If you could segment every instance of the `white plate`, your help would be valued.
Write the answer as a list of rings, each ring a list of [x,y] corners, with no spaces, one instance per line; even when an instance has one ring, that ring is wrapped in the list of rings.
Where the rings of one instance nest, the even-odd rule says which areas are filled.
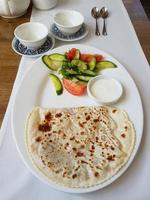
[[[66,91],[62,94],[64,95],[56,96],[54,89],[49,80],[49,72],[47,67],[45,67],[40,58],[34,63],[25,75],[20,85],[16,95],[12,109],[12,122],[13,136],[19,152],[22,158],[26,165],[31,171],[34,175],[44,182],[57,189],[68,192],[79,193],[84,193],[94,191],[104,187],[108,185],[118,178],[129,166],[134,158],[140,144],[141,139],[143,130],[143,112],[142,105],[139,93],[135,84],[132,78],[127,71],[116,59],[104,52],[98,49],[89,46],[81,45],[66,45],[52,50],[50,53],[64,53],[73,47],[80,49],[81,52],[93,54],[102,54],[106,59],[111,61],[117,64],[118,68],[114,69],[108,69],[103,71],[103,74],[117,79],[120,81],[124,88],[124,94],[120,100],[115,105],[122,109],[126,110],[135,126],[136,134],[136,141],[134,149],[131,156],[129,160],[119,172],[111,178],[103,183],[98,185],[86,188],[69,188],[65,187],[55,184],[50,181],[33,166],[31,161],[27,153],[26,146],[25,148],[24,133],[25,123],[27,115],[31,110],[34,106],[53,107],[75,107],[82,106],[99,105],[95,103],[86,95],[80,97],[74,96],[70,94]]]
[[[80,29],[80,30],[75,33],[70,35],[66,35],[64,34],[59,30],[55,24],[52,24],[50,28],[51,35],[55,38],[59,40],[69,42],[76,41],[80,40],[84,38],[88,35],[89,29],[88,27],[84,22],[82,26]]]

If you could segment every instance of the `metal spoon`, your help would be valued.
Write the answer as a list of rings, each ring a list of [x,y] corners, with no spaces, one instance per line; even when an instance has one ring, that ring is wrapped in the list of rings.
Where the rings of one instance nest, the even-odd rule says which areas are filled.
[[[91,15],[96,19],[96,24],[95,35],[99,36],[100,34],[100,32],[98,26],[97,20],[100,16],[100,12],[98,8],[97,7],[93,7],[91,11]]]
[[[107,34],[105,22],[105,19],[108,17],[109,13],[107,8],[106,7],[102,7],[100,11],[100,15],[103,19],[104,23],[103,24],[103,29],[102,34],[106,36]]]

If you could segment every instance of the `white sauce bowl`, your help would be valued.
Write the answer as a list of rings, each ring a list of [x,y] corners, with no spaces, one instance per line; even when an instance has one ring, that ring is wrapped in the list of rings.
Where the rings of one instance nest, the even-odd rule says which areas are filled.
[[[87,86],[87,90],[89,97],[93,99],[95,102],[106,105],[114,103],[118,101],[122,95],[123,93],[123,88],[121,84],[118,80],[100,75],[93,78],[89,81]]]
[[[84,21],[84,18],[82,14],[76,11],[72,10],[65,10],[63,11],[57,12],[54,17],[54,22],[58,28],[62,33],[67,34],[67,35],[76,33],[81,27]]]
[[[34,22],[29,22],[22,24],[17,27],[14,32],[15,37],[25,46],[32,49],[36,49],[43,45],[46,40],[46,39],[48,35],[48,31],[47,27],[40,23]]]

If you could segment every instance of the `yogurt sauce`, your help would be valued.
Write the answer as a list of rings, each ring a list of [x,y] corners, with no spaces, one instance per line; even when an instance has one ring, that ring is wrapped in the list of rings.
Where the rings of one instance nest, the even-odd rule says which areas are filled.
[[[122,87],[120,83],[116,80],[111,78],[97,78],[99,79],[95,79],[91,84],[90,90],[92,95],[98,100],[102,103],[111,103],[116,101],[121,97],[122,93]]]

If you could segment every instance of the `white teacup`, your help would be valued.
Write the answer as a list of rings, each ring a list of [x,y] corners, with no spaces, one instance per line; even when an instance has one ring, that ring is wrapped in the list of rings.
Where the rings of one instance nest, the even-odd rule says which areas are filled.
[[[43,45],[46,40],[48,33],[48,28],[44,25],[40,23],[36,22],[28,22],[23,24],[22,24],[17,27],[14,32],[15,37],[25,46],[31,49],[37,49]]]
[[[50,9],[56,6],[57,2],[57,0],[32,0],[33,2],[34,7],[38,9],[45,10]]]
[[[13,18],[18,17],[24,14],[25,14],[25,11],[26,13],[28,6],[29,8],[30,0],[0,0],[0,14],[2,17],[9,18]]]

